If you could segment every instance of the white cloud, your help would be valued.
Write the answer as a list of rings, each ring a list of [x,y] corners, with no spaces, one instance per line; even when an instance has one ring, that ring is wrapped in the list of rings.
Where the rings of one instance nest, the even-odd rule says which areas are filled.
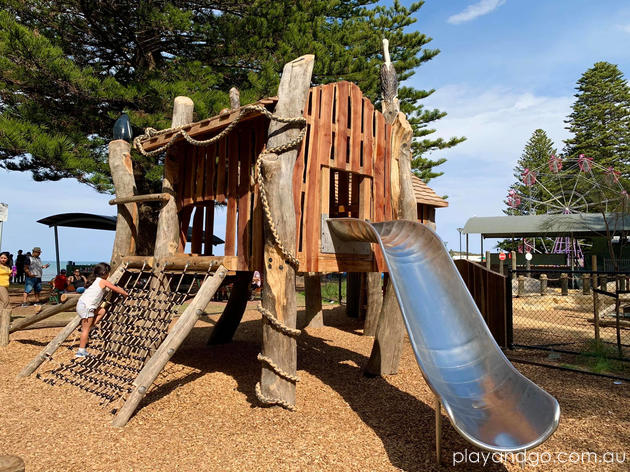
[[[480,0],[479,2],[468,6],[466,9],[461,12],[451,16],[447,20],[447,22],[453,24],[458,24],[470,21],[480,16],[482,16],[491,12],[506,2],[506,0]]]
[[[560,151],[563,146],[563,140],[569,136],[564,121],[569,113],[573,98],[569,96],[558,97],[538,95],[530,91],[499,88],[480,90],[469,86],[452,84],[438,89],[426,102],[428,108],[437,108],[448,112],[447,116],[435,123],[436,137],[466,136],[467,140],[451,149],[436,152],[433,157],[446,157],[448,161],[437,169],[446,173],[428,184],[440,195],[448,195],[449,207],[436,212],[438,234],[446,241],[450,249],[459,249],[459,235],[456,228],[462,227],[471,216],[501,216],[508,186],[513,182],[512,171],[534,129],[542,128]],[[479,238],[470,236],[471,249],[479,250]],[[492,244],[488,242],[483,249],[491,249]]]
[[[623,31],[627,33],[630,33],[630,24],[625,24],[627,25],[617,25],[617,27],[618,29]]]

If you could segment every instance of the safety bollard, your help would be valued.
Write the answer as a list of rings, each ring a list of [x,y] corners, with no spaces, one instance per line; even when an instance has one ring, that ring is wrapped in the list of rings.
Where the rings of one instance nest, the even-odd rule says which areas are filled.
[[[582,291],[583,295],[588,295],[590,294],[591,282],[591,275],[589,274],[583,274],[582,279]]]
[[[563,272],[560,276],[561,291],[561,295],[563,296],[567,296],[568,294],[568,274],[564,273]]]
[[[541,274],[540,279],[540,295],[544,295],[543,296],[546,294],[548,282],[548,278],[546,274]]]

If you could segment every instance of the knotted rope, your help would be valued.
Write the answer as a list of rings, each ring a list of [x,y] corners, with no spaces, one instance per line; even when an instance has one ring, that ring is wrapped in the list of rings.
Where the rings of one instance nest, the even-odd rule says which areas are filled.
[[[196,146],[208,146],[218,141],[226,136],[232,131],[245,115],[256,111],[275,121],[291,124],[301,124],[305,127],[306,121],[305,117],[286,118],[275,115],[268,110],[265,106],[253,104],[244,106],[239,109],[239,113],[233,121],[217,135],[206,140],[197,140],[192,137],[183,129],[191,125],[188,124],[158,131],[153,128],[146,128],[144,134],[137,136],[134,140],[134,146],[144,157],[151,157],[161,153],[169,149],[180,135],[190,144]],[[141,142],[146,139],[166,134],[174,132],[168,143],[152,151],[145,151]],[[287,145],[277,148],[279,153]]]
[[[262,164],[265,155],[280,154],[299,146],[302,142],[307,132],[306,119],[302,117],[287,118],[275,115],[261,105],[247,105],[240,108],[239,113],[233,121],[217,135],[206,140],[197,140],[191,137],[184,129],[187,125],[158,131],[152,128],[147,128],[144,134],[134,138],[134,146],[144,157],[150,157],[168,150],[180,135],[189,143],[195,146],[208,146],[217,142],[229,134],[237,125],[245,115],[256,111],[277,122],[302,125],[297,137],[282,145],[267,149],[258,156],[256,163],[256,173],[265,219],[271,234],[273,242],[280,252],[287,264],[297,271],[299,267],[299,262],[297,258],[284,244],[279,235],[271,212],[263,179]],[[302,332],[298,329],[290,328],[282,323],[268,310],[259,305],[259,310],[269,325],[279,332],[287,336],[296,337]],[[284,371],[270,358],[260,353],[257,359],[280,377],[290,382],[295,383],[299,381],[298,377]],[[141,142],[146,139],[162,135],[174,132],[167,144],[149,152],[145,151]],[[294,411],[296,407],[283,400],[267,397],[262,394],[260,383],[257,383],[255,389],[258,400],[262,403],[268,405],[277,405],[289,410]]]

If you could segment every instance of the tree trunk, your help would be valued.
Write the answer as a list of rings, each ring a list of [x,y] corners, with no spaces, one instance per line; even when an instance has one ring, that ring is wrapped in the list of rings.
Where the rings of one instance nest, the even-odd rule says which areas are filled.
[[[389,92],[384,91],[383,108],[387,122],[392,124],[391,140],[392,164],[390,175],[392,179],[392,205],[395,218],[417,221],[417,207],[411,181],[411,143],[413,136],[413,131],[404,114],[399,112],[399,104],[396,96]],[[383,375],[389,375],[397,373],[402,349],[402,342],[405,331],[405,327],[399,305],[394,292],[393,284],[388,283],[386,288],[372,352],[365,370],[366,374]],[[386,59],[386,73],[395,75],[395,71],[389,63],[389,54],[386,41],[384,41],[384,55]]]
[[[298,320],[297,327],[300,329],[307,327],[320,328],[324,326],[323,317],[321,291],[321,274],[317,273],[309,273],[304,275],[305,294],[306,304],[303,317]]]
[[[161,207],[158,220],[154,254],[156,258],[172,255],[176,253],[178,249],[180,232],[178,210],[175,198],[172,198]],[[180,96],[175,98],[171,128],[178,127],[192,122],[193,118],[194,104],[190,98]],[[176,149],[172,152],[167,152],[164,168],[164,175],[162,187],[162,193],[167,193],[175,197],[175,193],[174,188],[178,174],[179,166],[176,156]]]
[[[220,318],[214,327],[209,339],[208,345],[224,344],[231,342],[234,335],[241,321],[247,306],[253,276],[253,272],[243,271],[238,271],[236,280],[233,285],[228,302]]]
[[[363,335],[372,336],[376,335],[376,330],[383,302],[383,294],[381,273],[366,273],[367,309]]]
[[[351,272],[347,273],[346,302],[346,313],[348,317],[358,318],[360,314],[361,283],[361,273]]]
[[[135,254],[138,223],[138,211],[136,203],[117,204],[117,218],[116,231],[112,254],[111,263],[112,268],[116,268],[124,256]],[[109,143],[109,164],[117,198],[131,197],[136,194],[136,188],[130,152],[130,144],[123,140],[116,140]]]
[[[73,311],[76,306],[79,296],[76,296],[67,298],[62,303],[57,305],[47,306],[35,315],[17,320],[13,323],[11,325],[9,329],[9,334],[23,329],[29,326],[54,315],[63,312]]]
[[[12,455],[2,455],[0,458],[0,472],[25,472],[25,463],[20,457]]]
[[[6,308],[4,309],[0,309],[0,347],[8,346],[9,342],[10,325],[11,315],[11,308]]]
[[[374,343],[370,358],[365,368],[364,372],[369,375],[393,375],[397,373],[402,349],[403,339],[405,328],[404,323],[398,302],[392,284],[390,280],[386,286],[380,318],[376,330]]]
[[[270,227],[270,223],[274,224],[279,240],[291,254],[295,254],[296,242],[296,226],[292,184],[292,175],[299,148],[294,148],[278,154],[267,154],[262,156],[262,180],[268,200],[271,219],[265,226],[265,237],[264,251],[265,271],[262,294],[262,308],[279,322],[289,328],[296,328],[295,278],[295,270],[285,259],[275,242]],[[307,100],[314,60],[314,55],[305,55],[285,65],[278,91],[278,100],[274,113],[283,117],[301,117]],[[263,325],[263,335],[262,354],[265,358],[271,359],[282,372],[295,376],[297,364],[297,351],[295,339],[286,335],[279,331],[266,321]],[[278,374],[265,362],[262,368],[259,399],[271,404],[281,404],[291,408],[295,403],[295,383]],[[272,149],[292,141],[299,135],[300,127],[284,124],[272,120],[269,127],[267,148]]]

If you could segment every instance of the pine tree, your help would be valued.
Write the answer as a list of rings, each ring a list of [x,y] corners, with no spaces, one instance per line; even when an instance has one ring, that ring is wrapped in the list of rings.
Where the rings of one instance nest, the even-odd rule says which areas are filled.
[[[630,177],[630,87],[617,66],[606,62],[598,62],[581,76],[577,83],[576,100],[567,121],[567,128],[574,136],[565,141],[565,153],[567,157],[576,158],[582,153],[596,162],[605,167],[611,166],[622,172],[622,176],[626,178]]]
[[[354,81],[377,106],[380,100],[379,68],[382,63],[382,37],[390,39],[390,53],[401,82],[413,76],[415,69],[440,52],[426,47],[432,39],[419,32],[408,32],[423,2],[404,7],[397,1],[390,7],[379,6],[375,0],[223,0],[175,2],[163,0],[127,1],[95,0],[0,0],[0,167],[18,171],[30,171],[36,181],[74,178],[104,192],[113,190],[107,162],[107,144],[112,137],[112,125],[124,110],[129,115],[136,135],[148,127],[161,129],[169,127],[173,98],[178,95],[190,96],[195,104],[195,120],[201,120],[229,106],[228,89],[238,87],[243,105],[276,93],[283,63],[310,52],[316,55],[313,83],[320,84],[341,80]],[[464,138],[431,139],[431,124],[446,114],[438,110],[425,110],[420,101],[434,92],[402,86],[398,92],[402,110],[408,115],[416,135],[414,169],[425,180],[440,174],[433,169],[445,159],[430,160],[428,153],[456,145]],[[138,193],[154,193],[161,188],[162,158],[146,158],[134,152],[133,157]],[[141,223],[156,216],[144,213],[141,206]]]
[[[513,170],[515,181],[510,187],[509,192],[520,199],[520,204],[514,207],[506,200],[508,207],[504,212],[509,215],[523,215],[544,213],[545,209],[535,203],[547,200],[550,196],[546,189],[553,192],[554,182],[546,182],[544,174],[548,173],[548,164],[550,157],[557,154],[552,141],[543,129],[536,129],[526,144],[522,154]],[[523,177],[526,172],[534,172],[537,182],[532,185],[526,185]]]

